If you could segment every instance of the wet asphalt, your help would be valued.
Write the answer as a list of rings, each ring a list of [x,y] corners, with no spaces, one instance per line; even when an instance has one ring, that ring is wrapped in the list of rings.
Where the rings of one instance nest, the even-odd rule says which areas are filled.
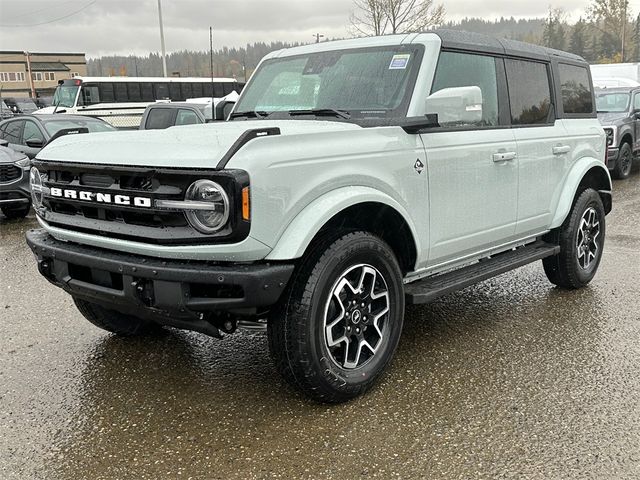
[[[94,328],[79,315],[68,296],[39,277],[23,233],[37,225],[32,213],[25,221],[9,221],[0,215],[0,479],[206,479],[299,478],[317,479],[398,478],[470,479],[487,478],[578,479],[640,479],[640,173],[628,180],[615,183],[614,213],[608,217],[606,251],[599,274],[591,286],[579,292],[564,292],[549,285],[538,263],[441,299],[429,306],[409,308],[400,348],[388,375],[369,394],[348,404],[330,407],[312,403],[282,383],[269,359],[265,334],[240,332],[221,341],[175,330],[150,339],[120,339]]]

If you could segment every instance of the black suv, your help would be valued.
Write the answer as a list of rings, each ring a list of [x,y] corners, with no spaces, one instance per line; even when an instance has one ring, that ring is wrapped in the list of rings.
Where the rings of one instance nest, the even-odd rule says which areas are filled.
[[[633,160],[640,150],[640,87],[622,87],[596,90],[596,97],[598,117],[607,135],[608,152],[607,157],[607,164],[615,178],[624,179],[630,175],[633,164]]]

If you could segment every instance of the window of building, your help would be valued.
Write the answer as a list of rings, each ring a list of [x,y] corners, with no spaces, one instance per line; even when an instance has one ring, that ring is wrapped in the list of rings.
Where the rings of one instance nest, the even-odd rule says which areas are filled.
[[[43,77],[42,72],[33,72],[32,75],[32,79],[35,81],[42,81],[43,79]]]
[[[563,64],[559,64],[562,98],[564,113],[569,114],[589,114],[593,113],[593,101],[590,81],[588,72],[586,67]]]
[[[440,125],[444,127],[463,127],[468,126],[489,127],[498,125],[498,88],[496,62],[495,57],[453,52],[441,52],[430,96],[427,101],[427,114],[438,114]]]
[[[0,72],[0,81],[5,82],[21,82],[25,81],[25,73],[23,72]]]
[[[81,75],[77,72],[72,72],[71,74],[71,78],[79,77]]]
[[[45,80],[48,81],[55,81],[55,73],[53,72],[45,72],[44,75]]]
[[[511,109],[512,125],[529,125],[548,124],[550,120],[549,115],[551,111],[551,96],[548,66],[543,63],[522,60],[506,59],[505,62],[509,91]]]

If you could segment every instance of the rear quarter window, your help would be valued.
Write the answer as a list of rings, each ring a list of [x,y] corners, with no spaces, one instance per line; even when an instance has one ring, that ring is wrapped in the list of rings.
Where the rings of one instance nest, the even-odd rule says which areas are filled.
[[[591,85],[588,72],[586,67],[564,64],[559,64],[559,70],[563,108],[565,114],[569,114],[573,115],[580,114],[592,114],[594,109]]]

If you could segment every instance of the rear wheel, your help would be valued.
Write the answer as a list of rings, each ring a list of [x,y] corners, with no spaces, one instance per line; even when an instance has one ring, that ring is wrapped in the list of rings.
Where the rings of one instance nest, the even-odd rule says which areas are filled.
[[[298,269],[280,307],[273,312],[268,324],[269,347],[279,371],[288,382],[315,400],[330,403],[342,402],[360,395],[373,385],[386,368],[396,350],[402,329],[404,310],[404,295],[401,271],[393,252],[388,245],[376,236],[363,232],[352,232],[321,242],[307,254]]]
[[[623,143],[619,151],[618,159],[615,167],[613,171],[613,176],[618,179],[624,179],[628,178],[631,172],[632,168],[633,160],[633,156],[631,146],[627,143]]]
[[[16,207],[7,206],[1,208],[3,214],[9,219],[17,219],[26,217],[29,212],[31,207],[30,202],[24,206],[23,205]]]
[[[107,309],[99,305],[74,297],[73,299],[77,308],[84,317],[92,324],[102,329],[121,336],[138,336],[148,334],[160,330],[160,326],[152,322],[147,321],[134,316]]]
[[[560,229],[556,232],[557,240],[561,248],[560,254],[543,260],[544,270],[549,280],[554,284],[562,288],[575,289],[586,286],[594,277],[598,269],[603,253],[606,232],[605,211],[599,194],[594,189],[587,189],[580,194],[575,202],[572,210]]]

